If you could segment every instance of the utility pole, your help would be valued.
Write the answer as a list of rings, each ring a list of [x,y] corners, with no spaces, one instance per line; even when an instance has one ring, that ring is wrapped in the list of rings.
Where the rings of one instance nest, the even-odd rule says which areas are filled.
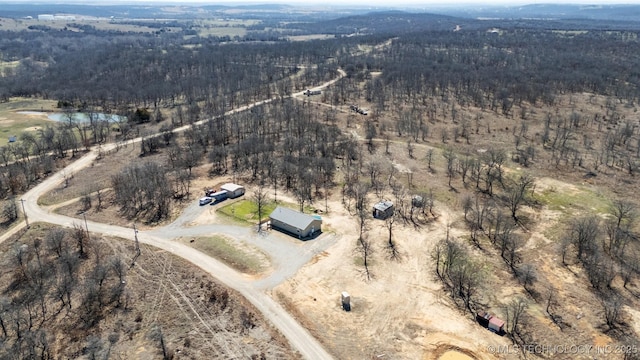
[[[86,231],[87,235],[87,239],[89,242],[90,238],[86,216],[85,212],[82,213],[85,224]]]
[[[24,205],[25,200],[24,199],[20,199],[24,216],[25,217],[26,227],[28,230],[30,227]]]
[[[133,267],[137,259],[141,254],[141,252],[139,244],[138,235],[137,237],[138,231],[134,222],[133,226],[134,232],[134,244],[136,253],[134,257],[130,266],[131,267]]]

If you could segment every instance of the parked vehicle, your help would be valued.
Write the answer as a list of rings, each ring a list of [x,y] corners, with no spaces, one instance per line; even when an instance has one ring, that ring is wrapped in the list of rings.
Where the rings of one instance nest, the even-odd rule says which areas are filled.
[[[321,90],[313,90],[307,89],[304,93],[304,95],[308,96],[315,95],[320,95],[322,93]]]
[[[199,203],[200,206],[205,205],[211,203],[213,201],[212,197],[205,196],[207,197],[200,198]]]
[[[217,192],[217,190],[212,188],[213,189],[205,189],[205,196],[210,197],[215,193]]]

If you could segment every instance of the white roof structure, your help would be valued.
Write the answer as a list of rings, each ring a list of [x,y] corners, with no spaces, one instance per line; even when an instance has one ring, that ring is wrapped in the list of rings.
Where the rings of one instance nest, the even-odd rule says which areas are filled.
[[[288,208],[278,206],[270,215],[270,218],[290,225],[295,227],[299,229],[305,229],[315,220],[321,220],[320,218],[312,215],[308,215]]]
[[[243,186],[237,184],[231,183],[227,183],[221,186],[221,190],[225,190],[229,192],[234,192],[238,190],[243,188]]]

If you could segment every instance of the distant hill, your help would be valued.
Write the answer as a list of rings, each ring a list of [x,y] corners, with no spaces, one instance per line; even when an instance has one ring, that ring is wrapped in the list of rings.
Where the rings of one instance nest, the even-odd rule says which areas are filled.
[[[385,11],[381,12],[374,12],[362,15],[348,16],[330,20],[318,22],[304,26],[297,24],[293,25],[297,28],[304,28],[308,31],[340,35],[357,34],[370,34],[391,33],[396,34],[410,32],[429,30],[444,31],[452,31],[462,22],[469,24],[478,22],[467,19],[462,19],[450,16],[424,13],[421,14],[398,11]]]
[[[499,17],[497,11],[491,16],[486,15],[474,17],[467,16],[457,16],[429,13],[417,13],[398,11],[390,11],[372,12],[367,14],[349,16],[306,24],[292,24],[288,27],[298,29],[307,33],[321,33],[339,35],[362,34],[398,34],[423,31],[486,30],[491,28],[514,29],[519,28],[557,30],[640,30],[640,15],[637,19],[625,20],[621,16],[616,20],[570,16],[566,18],[543,16],[543,12],[537,12],[521,10],[522,16]],[[545,6],[540,9],[545,9],[550,14],[554,12]],[[565,7],[560,6],[549,6],[558,10]],[[523,8],[538,8],[532,5]],[[640,4],[636,9],[640,10]]]
[[[520,6],[491,6],[451,7],[438,9],[436,12],[454,16],[470,18],[490,18],[513,19],[552,19],[556,20],[575,19],[605,20],[608,21],[629,21],[640,22],[640,5],[589,5],[567,4],[531,4]]]

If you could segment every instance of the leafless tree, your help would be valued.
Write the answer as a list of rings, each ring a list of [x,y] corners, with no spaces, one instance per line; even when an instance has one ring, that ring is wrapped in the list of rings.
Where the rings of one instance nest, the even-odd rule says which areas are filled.
[[[3,205],[2,214],[5,219],[6,223],[11,223],[15,222],[18,218],[18,208],[17,203],[15,198],[9,198]]]
[[[524,289],[529,293],[531,293],[531,286],[536,282],[537,278],[537,273],[534,266],[529,263],[521,265],[517,271],[518,277],[523,285]]]
[[[623,302],[619,295],[613,295],[613,294],[606,297],[601,300],[601,305],[603,309],[603,313],[605,320],[606,324],[610,330],[617,328],[620,322],[623,310],[622,309]]]
[[[505,306],[504,310],[506,315],[507,331],[510,335],[515,342],[515,336],[519,334],[519,327],[523,320],[525,312],[528,307],[527,301],[523,297],[519,297],[514,299]]]
[[[433,160],[434,150],[433,148],[430,148],[427,150],[426,157],[428,169],[431,172],[433,172],[432,165]]]
[[[393,239],[392,233],[394,224],[396,219],[396,211],[394,214],[390,216],[385,219],[385,224],[388,231],[388,235],[387,249],[389,252],[389,257],[393,260],[400,260],[400,254],[397,245]]]
[[[258,222],[258,227],[257,231],[260,233],[262,230],[262,219],[265,205],[268,199],[267,198],[266,192],[261,182],[257,188],[253,195],[253,200],[255,203],[257,208]]]
[[[517,213],[522,204],[526,203],[529,197],[530,189],[535,185],[535,180],[529,175],[525,174],[525,175],[520,176],[519,180],[513,183],[507,190],[507,200],[512,217],[514,221],[518,222]]]
[[[570,238],[575,246],[577,251],[577,258],[581,260],[593,250],[597,247],[596,240],[600,233],[600,220],[595,216],[586,216],[573,220],[569,227],[568,234],[568,238]]]
[[[451,184],[452,178],[455,176],[456,172],[456,162],[457,158],[452,148],[448,148],[443,151],[443,157],[445,158],[446,162],[448,182],[448,187],[453,188]]]
[[[81,197],[82,211],[85,212],[91,209],[92,203],[92,201],[90,193],[84,193]]]
[[[78,251],[79,257],[82,258],[86,257],[86,250],[88,238],[88,235],[84,228],[81,224],[75,223],[73,227],[72,235],[76,243]]]

